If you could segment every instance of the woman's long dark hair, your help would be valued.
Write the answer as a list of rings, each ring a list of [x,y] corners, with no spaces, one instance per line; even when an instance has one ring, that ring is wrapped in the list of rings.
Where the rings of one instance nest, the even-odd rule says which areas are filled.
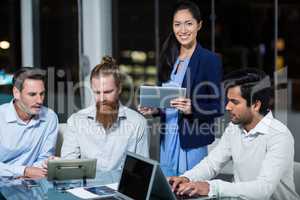
[[[172,30],[164,42],[162,46],[162,49],[160,55],[159,71],[158,76],[158,80],[160,84],[169,80],[170,76],[173,66],[176,61],[176,60],[179,55],[180,45],[175,36]],[[201,14],[199,8],[194,2],[186,0],[181,0],[183,1],[180,1],[174,6],[172,14],[172,20],[173,22],[174,15],[180,10],[185,10],[185,9],[189,10],[193,17],[194,18],[196,19],[197,23],[200,23],[201,19]]]

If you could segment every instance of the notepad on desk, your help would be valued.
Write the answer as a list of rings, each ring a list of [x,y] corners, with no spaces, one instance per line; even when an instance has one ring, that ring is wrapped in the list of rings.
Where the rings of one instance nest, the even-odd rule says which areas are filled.
[[[67,192],[68,192],[79,198],[84,199],[96,199],[102,197],[107,197],[111,196],[116,193],[118,185],[118,183],[113,183],[111,184],[104,185],[89,187],[83,187],[75,188],[67,190]]]

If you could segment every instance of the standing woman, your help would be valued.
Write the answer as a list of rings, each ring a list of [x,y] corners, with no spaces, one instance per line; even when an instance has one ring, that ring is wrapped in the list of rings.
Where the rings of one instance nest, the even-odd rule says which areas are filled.
[[[160,85],[165,86],[182,87],[187,89],[187,97],[178,98],[171,101],[171,107],[161,110],[143,107],[139,109],[142,114],[146,115],[159,113],[161,117],[161,124],[164,129],[161,135],[160,146],[160,161],[163,171],[168,175],[179,175],[190,169],[202,160],[207,154],[207,145],[212,143],[214,140],[213,128],[214,118],[221,115],[221,97],[220,84],[222,76],[222,71],[221,62],[217,55],[201,46],[197,41],[197,35],[202,26],[202,22],[200,12],[198,6],[194,3],[190,1],[181,1],[175,5],[173,13],[173,31],[169,36],[165,42],[162,49],[159,72],[159,81]]]

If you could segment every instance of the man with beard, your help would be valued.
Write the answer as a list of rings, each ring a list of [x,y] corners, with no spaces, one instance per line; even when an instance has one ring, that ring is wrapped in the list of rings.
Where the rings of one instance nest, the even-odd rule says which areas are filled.
[[[45,73],[39,69],[33,68],[23,67],[14,74],[13,81],[13,94],[14,98],[11,102],[0,106],[0,176],[34,178],[44,178],[47,174],[47,170],[42,167],[43,163],[51,156],[54,154],[58,128],[58,122],[57,115],[51,110],[43,106],[45,91],[44,81]]]
[[[270,90],[270,82],[269,77],[259,70],[251,69],[244,69],[232,73],[228,75],[225,82],[227,97],[227,102],[226,109],[230,115],[231,121],[217,146],[210,152],[208,156],[192,169],[183,174],[181,177],[170,177],[169,180],[173,190],[179,195],[185,195],[194,196],[205,195],[221,197],[239,197],[243,199],[248,199],[265,200],[269,199],[276,200],[293,200],[300,199],[297,193],[295,192],[293,162],[294,164],[294,138],[286,126],[274,118],[269,108]],[[208,181],[217,175],[225,164],[231,160],[233,161],[234,183],[216,179]]]
[[[125,157],[125,152],[130,151],[149,158],[147,121],[143,116],[131,109],[122,105],[119,101],[119,97],[121,93],[121,75],[115,62],[111,57],[105,56],[102,60],[101,64],[95,66],[91,73],[90,80],[92,90],[97,104],[93,105],[74,114],[68,119],[66,132],[64,136],[64,140],[61,153],[62,158],[70,159],[79,158],[97,158],[97,170],[107,171],[121,168],[122,161]]]

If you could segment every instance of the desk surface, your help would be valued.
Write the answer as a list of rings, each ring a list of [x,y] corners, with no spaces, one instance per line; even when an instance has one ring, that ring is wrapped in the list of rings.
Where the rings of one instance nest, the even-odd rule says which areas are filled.
[[[83,180],[76,180],[60,182],[50,182],[45,179],[41,179],[37,181],[38,185],[37,186],[29,187],[22,183],[22,180],[15,180],[0,178],[0,191],[4,199],[11,200],[18,200],[22,199],[27,200],[32,199],[41,200],[39,199],[57,200],[61,199],[66,200],[71,200],[80,199],[63,190],[74,187],[83,187]],[[120,171],[114,171],[110,172],[97,172],[96,179],[87,179],[86,187],[87,186],[103,185],[118,182],[120,175]]]
[[[47,181],[46,179],[42,179],[37,181],[38,185],[37,186],[29,187],[22,183],[22,180],[18,179],[11,180],[13,179],[0,178],[0,200],[4,199],[11,200],[26,200],[30,199],[39,200],[45,199],[52,200],[61,200],[59,199],[68,200],[75,200],[80,199],[69,193],[64,191],[66,188],[75,187],[83,187],[83,181],[79,180],[75,180],[55,183]],[[96,179],[88,179],[86,185],[87,186],[103,185],[118,182],[120,177],[121,171],[113,171],[111,172],[97,172]],[[238,198],[225,198],[230,199],[238,200]]]

